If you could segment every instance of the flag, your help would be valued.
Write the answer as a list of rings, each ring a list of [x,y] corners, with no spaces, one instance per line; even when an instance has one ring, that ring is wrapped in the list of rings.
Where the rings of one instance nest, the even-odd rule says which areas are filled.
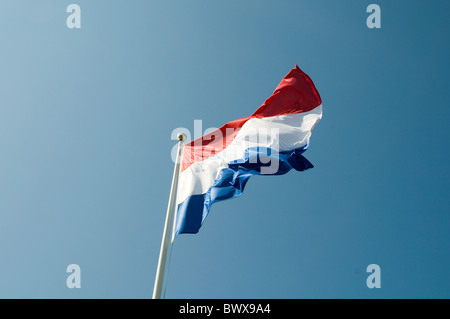
[[[249,178],[254,175],[282,175],[293,169],[301,171],[314,167],[302,154],[308,148],[311,133],[315,125],[322,117],[322,104],[320,96],[311,79],[297,65],[283,79],[274,92],[251,116],[235,120],[226,124],[212,132],[190,142],[184,146],[176,202],[176,213],[173,238],[182,233],[197,233],[202,225],[214,202],[234,198],[241,195]]]

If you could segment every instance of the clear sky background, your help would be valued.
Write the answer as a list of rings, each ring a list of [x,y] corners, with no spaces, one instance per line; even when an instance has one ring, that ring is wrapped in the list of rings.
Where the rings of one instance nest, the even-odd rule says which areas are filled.
[[[172,131],[179,126],[194,130],[194,120],[201,119],[205,130],[254,113],[296,63],[311,77],[321,95],[324,107],[323,120],[315,127],[306,156],[315,166],[312,170],[273,177],[253,176],[241,197],[215,204],[198,235],[180,235],[173,246],[165,298],[450,298],[450,232],[449,107],[450,5],[449,1],[333,1],[86,1],[6,1],[0,3],[0,298],[151,298],[173,168],[170,153],[175,141],[171,140]],[[81,267],[81,289],[66,287],[66,266],[75,263]],[[71,2],[81,6],[81,29],[68,29],[66,8]],[[381,29],[368,29],[366,8],[371,2],[381,6]],[[368,264],[378,264],[381,269],[381,289],[366,287]]]

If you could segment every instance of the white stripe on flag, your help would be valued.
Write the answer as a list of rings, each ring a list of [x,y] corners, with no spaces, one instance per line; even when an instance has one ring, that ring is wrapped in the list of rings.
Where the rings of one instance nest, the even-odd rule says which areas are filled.
[[[242,159],[247,149],[251,147],[265,147],[270,148],[278,152],[288,151],[298,149],[308,145],[311,132],[315,125],[322,117],[322,104],[310,111],[299,113],[277,116],[261,118],[253,118],[247,121],[243,126],[229,146],[222,151],[203,160],[192,164],[180,174],[176,204],[180,204],[188,197],[194,195],[205,194],[213,184],[220,170],[228,167],[228,163]]]

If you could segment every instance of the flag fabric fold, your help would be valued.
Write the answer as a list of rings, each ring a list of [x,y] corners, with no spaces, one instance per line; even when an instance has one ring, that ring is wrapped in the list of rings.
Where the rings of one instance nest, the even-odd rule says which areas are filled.
[[[230,122],[214,131],[188,143],[184,147],[176,201],[176,211],[174,237],[183,233],[197,233],[202,225],[214,202],[234,198],[241,195],[249,178],[254,175],[283,175],[292,169],[303,171],[314,167],[302,154],[307,150],[312,130],[316,124],[322,117],[322,102],[320,96],[311,79],[297,65],[283,79],[273,93],[251,116]]]

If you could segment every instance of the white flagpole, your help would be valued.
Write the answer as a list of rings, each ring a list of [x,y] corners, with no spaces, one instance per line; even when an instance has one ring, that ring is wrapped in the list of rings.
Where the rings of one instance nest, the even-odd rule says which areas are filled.
[[[178,177],[180,169],[180,166],[182,159],[183,142],[187,136],[181,133],[178,136],[178,147],[175,165],[173,175],[171,188],[169,198],[168,208],[167,209],[165,223],[162,239],[159,258],[153,292],[153,299],[161,299],[161,294],[164,276],[167,253],[170,235],[170,227],[172,223],[174,207],[178,182]]]

